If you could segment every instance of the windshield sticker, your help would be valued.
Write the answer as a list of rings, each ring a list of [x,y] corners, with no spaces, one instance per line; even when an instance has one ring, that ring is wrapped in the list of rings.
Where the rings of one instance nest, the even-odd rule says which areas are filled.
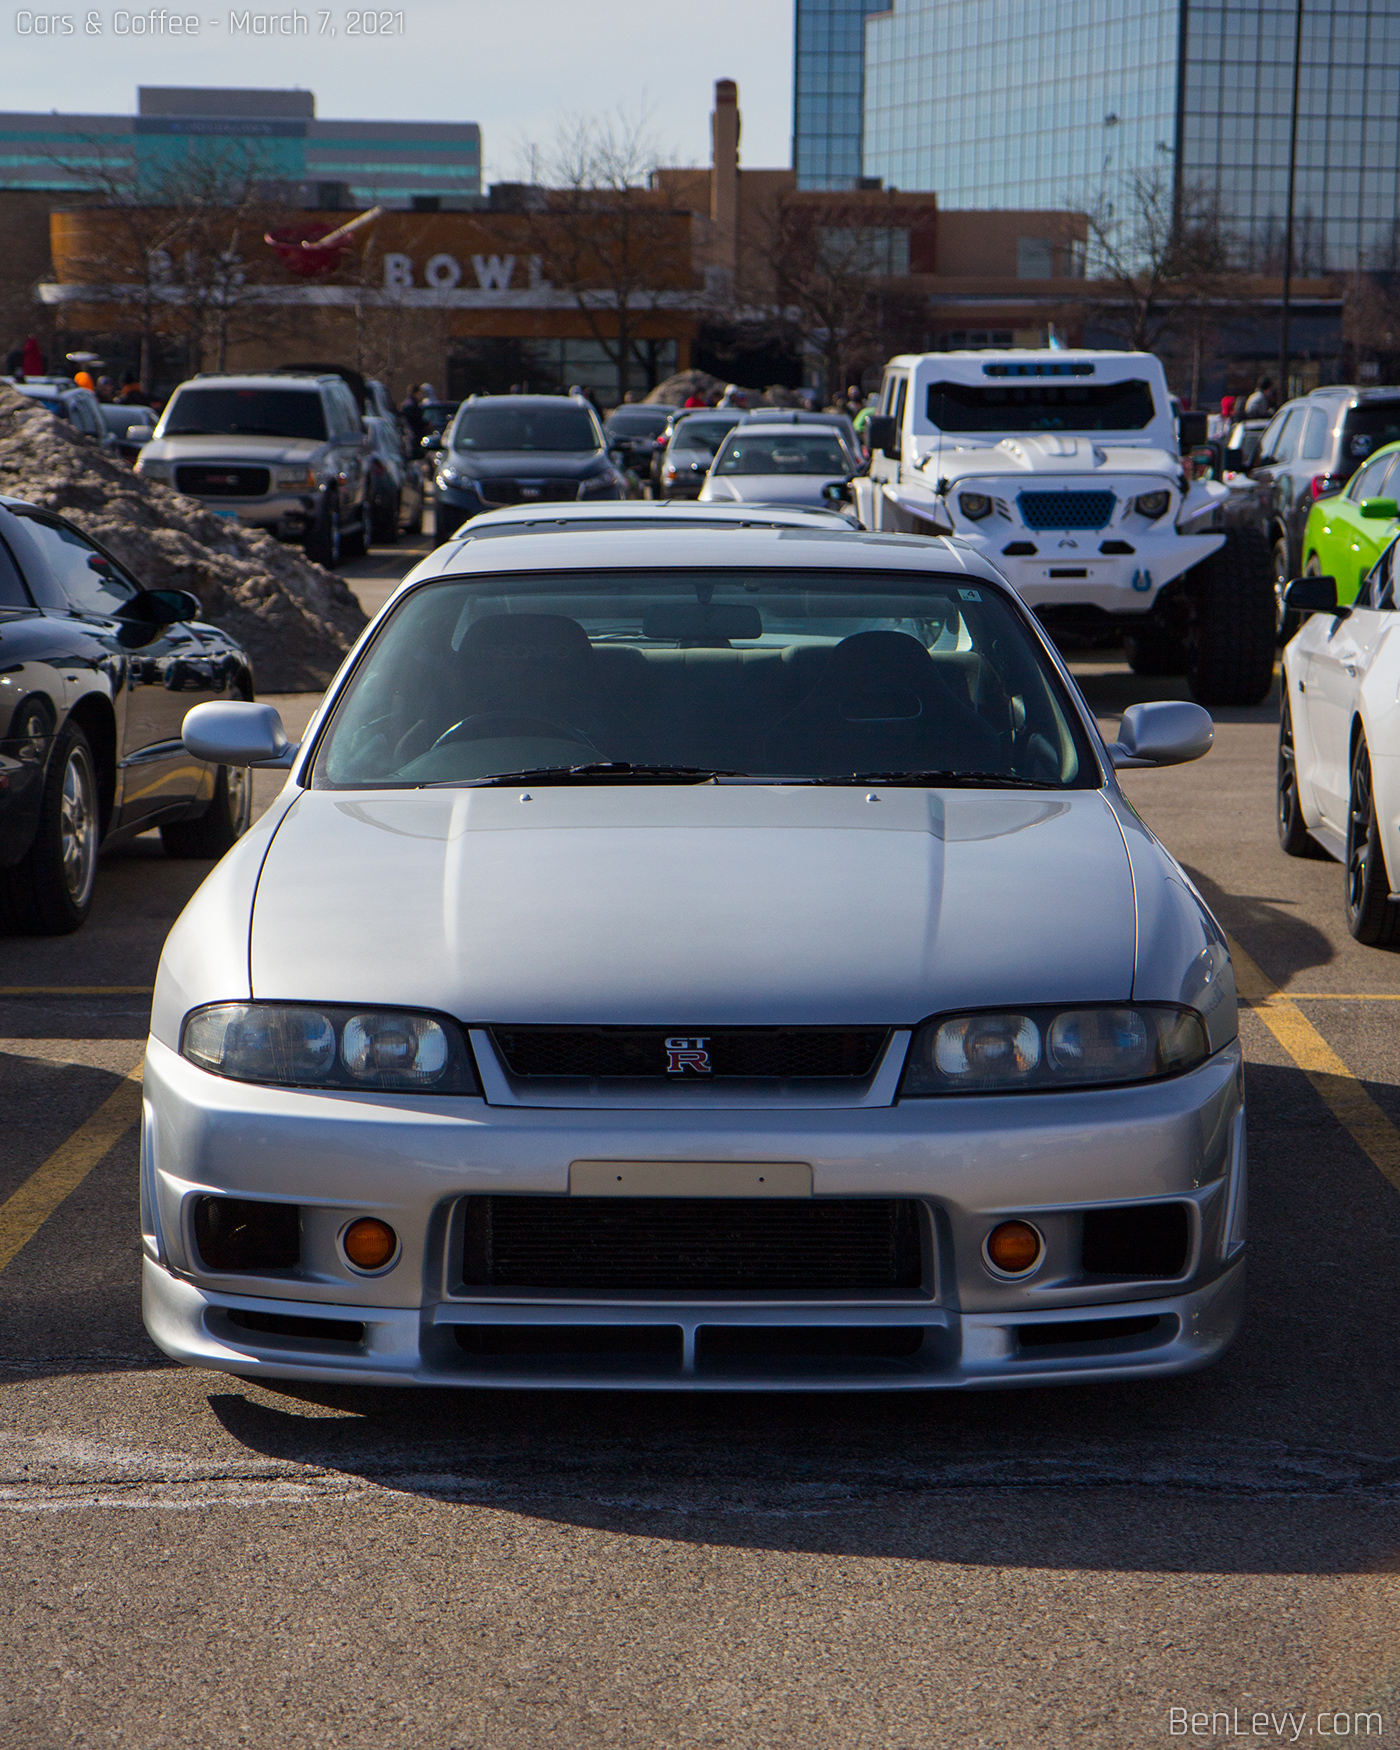
[[[975,589],[959,588],[959,595],[960,599],[967,602],[980,603],[982,599],[980,592]]]

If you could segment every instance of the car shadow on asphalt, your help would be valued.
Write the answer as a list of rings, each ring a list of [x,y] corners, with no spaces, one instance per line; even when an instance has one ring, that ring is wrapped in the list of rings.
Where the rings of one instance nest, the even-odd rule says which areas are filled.
[[[1228,892],[1197,866],[1182,865],[1219,922],[1278,985],[1285,985],[1296,973],[1330,964],[1336,954],[1327,936],[1297,912],[1298,901],[1280,897]]]

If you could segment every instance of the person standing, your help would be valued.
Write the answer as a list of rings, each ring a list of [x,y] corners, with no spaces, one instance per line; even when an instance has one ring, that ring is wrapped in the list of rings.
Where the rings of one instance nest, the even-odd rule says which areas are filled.
[[[1274,412],[1274,403],[1271,378],[1265,375],[1259,378],[1255,389],[1250,395],[1245,403],[1244,414],[1246,418],[1267,418]]]

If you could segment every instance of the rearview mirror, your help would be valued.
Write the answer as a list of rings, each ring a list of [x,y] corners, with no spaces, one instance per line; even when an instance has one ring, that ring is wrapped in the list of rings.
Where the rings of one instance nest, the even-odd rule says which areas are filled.
[[[1394,498],[1383,497],[1365,499],[1359,507],[1361,517],[1365,519],[1391,520],[1400,515],[1400,508]]]
[[[1333,613],[1337,612],[1337,598],[1336,579],[1331,576],[1313,575],[1291,580],[1286,586],[1283,605],[1287,610],[1304,614],[1316,612]]]
[[[1123,714],[1117,741],[1108,748],[1114,768],[1161,767],[1190,762],[1205,755],[1213,745],[1213,722],[1208,712],[1198,705],[1184,701],[1158,701],[1130,706]]]
[[[1182,411],[1178,417],[1179,449],[1183,456],[1196,446],[1206,442],[1208,435],[1208,416],[1202,411]]]
[[[289,768],[299,748],[288,740],[279,712],[270,705],[241,701],[213,701],[194,707],[183,719],[181,740],[187,752],[199,759],[222,765]]]

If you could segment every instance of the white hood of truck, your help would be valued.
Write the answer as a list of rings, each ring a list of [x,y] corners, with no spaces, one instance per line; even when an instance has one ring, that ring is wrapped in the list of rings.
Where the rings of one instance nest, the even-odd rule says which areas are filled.
[[[942,1008],[1128,999],[1133,989],[1136,921],[1132,877],[1119,826],[1099,792],[985,792],[779,786],[537,787],[526,802],[522,788],[303,793],[278,827],[258,884],[251,924],[251,990],[258,999],[404,1004],[439,1009],[468,1022],[604,1024],[910,1024]]]
[[[1040,475],[1073,476],[1108,474],[1119,471],[1136,475],[1160,473],[1168,483],[1177,480],[1182,468],[1178,455],[1144,442],[1117,442],[1087,437],[1042,433],[979,443],[965,438],[939,440],[936,435],[919,434],[915,440],[919,458],[930,457],[925,473],[951,478]]]

